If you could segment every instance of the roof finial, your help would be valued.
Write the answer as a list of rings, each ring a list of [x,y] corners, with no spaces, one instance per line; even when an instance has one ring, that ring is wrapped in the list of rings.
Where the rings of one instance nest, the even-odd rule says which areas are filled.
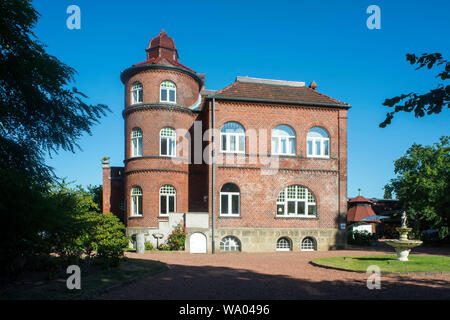
[[[310,88],[315,91],[317,87],[317,85],[315,81],[313,80],[309,86],[309,88]]]
[[[358,188],[358,192],[359,194],[357,195],[361,196],[361,188]]]

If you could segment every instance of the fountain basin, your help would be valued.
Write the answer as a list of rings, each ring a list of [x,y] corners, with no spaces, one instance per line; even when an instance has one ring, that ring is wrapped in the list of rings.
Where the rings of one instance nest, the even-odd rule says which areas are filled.
[[[419,240],[402,240],[398,239],[400,240],[386,240],[385,243],[395,248],[397,255],[397,260],[402,261],[409,261],[408,256],[412,248],[419,246],[420,246],[423,242]]]

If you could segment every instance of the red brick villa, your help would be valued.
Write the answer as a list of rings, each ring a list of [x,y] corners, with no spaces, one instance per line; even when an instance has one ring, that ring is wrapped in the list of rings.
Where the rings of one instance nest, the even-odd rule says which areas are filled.
[[[150,43],[146,51],[148,59],[121,72],[121,80],[125,86],[125,97],[123,115],[125,122],[125,154],[124,167],[110,167],[108,161],[103,161],[103,211],[116,213],[124,222],[129,236],[144,235],[146,241],[163,243],[176,224],[181,223],[187,228],[186,251],[196,253],[231,251],[259,252],[329,250],[344,246],[347,205],[347,112],[349,105],[318,92],[314,81],[308,86],[301,82],[239,77],[232,84],[218,91],[205,90],[205,77],[180,63],[174,41],[162,30]]]

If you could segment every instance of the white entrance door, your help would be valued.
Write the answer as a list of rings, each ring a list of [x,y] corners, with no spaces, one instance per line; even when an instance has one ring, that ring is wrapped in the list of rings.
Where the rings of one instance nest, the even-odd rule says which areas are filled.
[[[197,232],[198,233],[193,233],[190,237],[190,253],[205,253],[207,252],[207,248],[206,246],[207,240],[205,235]]]

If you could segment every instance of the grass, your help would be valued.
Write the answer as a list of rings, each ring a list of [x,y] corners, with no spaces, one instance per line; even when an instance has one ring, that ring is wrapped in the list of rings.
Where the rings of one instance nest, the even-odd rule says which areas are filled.
[[[396,272],[400,273],[417,272],[450,272],[450,257],[442,256],[435,256],[410,254],[408,258],[410,260],[405,262],[395,260],[398,256],[394,255],[382,255],[353,257],[331,257],[315,259],[311,261],[314,264],[321,266],[354,271],[366,272],[367,268],[372,265],[378,266],[382,272]]]
[[[9,286],[8,288],[0,289],[0,299],[11,300],[80,300],[91,299],[100,294],[114,287],[122,285],[144,276],[157,273],[166,269],[167,265],[158,261],[134,259],[125,258],[118,267],[107,270],[98,269],[100,270],[83,275],[83,270],[81,273],[81,290],[68,290],[66,284],[66,279],[61,279],[41,281],[32,284]]]

